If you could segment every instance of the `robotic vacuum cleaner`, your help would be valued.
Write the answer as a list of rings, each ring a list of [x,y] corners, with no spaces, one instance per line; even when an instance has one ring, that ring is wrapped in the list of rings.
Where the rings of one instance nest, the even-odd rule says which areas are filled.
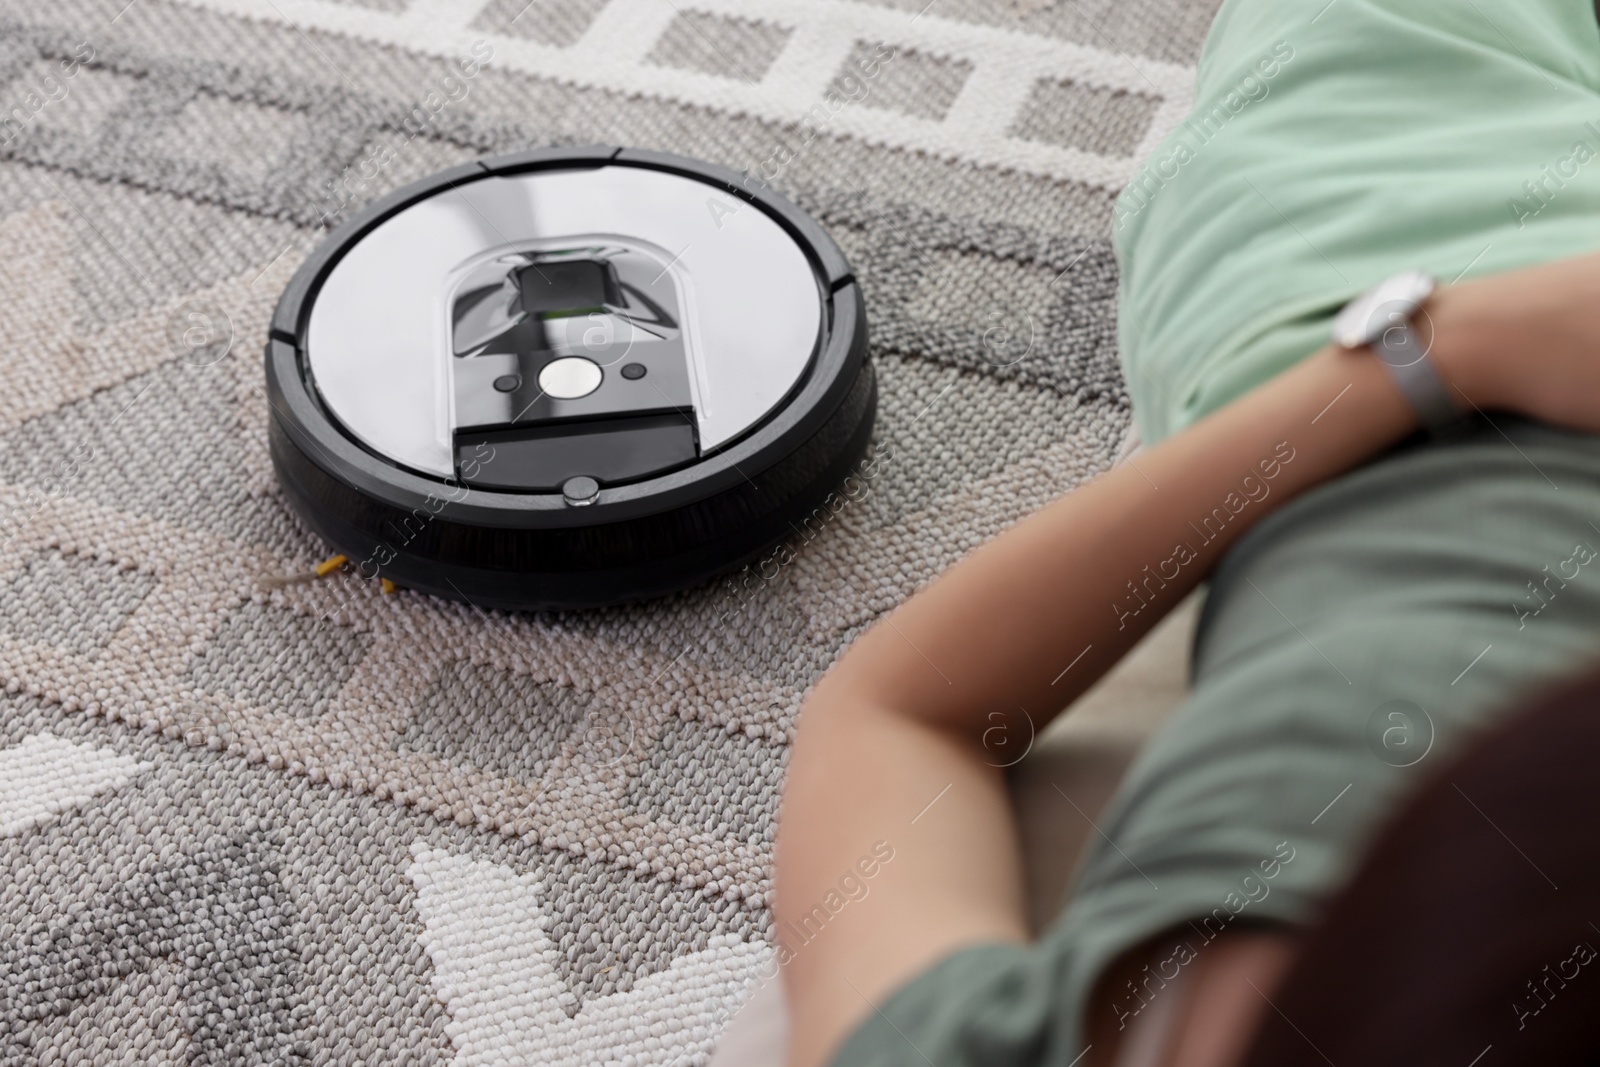
[[[655,597],[739,568],[798,530],[865,453],[877,403],[861,291],[842,252],[815,221],[789,202],[729,169],[673,155],[627,148],[546,149],[487,159],[437,174],[379,200],[333,232],[294,276],[276,307],[266,351],[271,457],[291,507],[366,577],[480,605],[514,609],[590,608]]]

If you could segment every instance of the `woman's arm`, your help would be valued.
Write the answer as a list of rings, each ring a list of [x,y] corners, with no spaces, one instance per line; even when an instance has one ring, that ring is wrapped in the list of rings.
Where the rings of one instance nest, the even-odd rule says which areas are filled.
[[[790,1009],[792,1067],[817,1067],[888,992],[953,949],[976,943],[1027,939],[1016,836],[999,755],[985,749],[983,734],[1008,713],[1014,741],[1024,712],[1040,730],[1197,585],[1242,532],[1297,493],[1358,466],[1416,429],[1416,419],[1376,357],[1329,347],[1145,454],[1068,494],[979,548],[866,632],[819,682],[804,704],[791,753],[778,833],[775,913]],[[1448,382],[1482,408],[1508,407],[1589,430],[1600,426],[1599,330],[1572,320],[1600,291],[1600,256],[1442,289],[1429,304],[1434,358]],[[1530,323],[1530,306],[1547,318]]]

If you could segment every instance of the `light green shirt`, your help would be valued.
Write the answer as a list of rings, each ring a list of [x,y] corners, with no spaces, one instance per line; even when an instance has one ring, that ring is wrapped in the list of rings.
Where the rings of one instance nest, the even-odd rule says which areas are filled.
[[[1199,62],[1196,110],[1149,157],[1117,201],[1114,241],[1121,269],[1119,343],[1139,430],[1146,443],[1168,436],[1310,354],[1326,342],[1331,318],[1348,299],[1391,274],[1415,267],[1450,282],[1600,249],[1600,29],[1586,0],[1332,0],[1225,0]]]

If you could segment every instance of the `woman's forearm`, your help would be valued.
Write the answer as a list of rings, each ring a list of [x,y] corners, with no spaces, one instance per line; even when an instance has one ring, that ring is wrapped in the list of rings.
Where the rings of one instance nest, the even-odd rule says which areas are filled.
[[[1376,357],[1327,348],[1185,431],[1053,503],[973,552],[862,636],[815,688],[803,707],[788,769],[778,837],[777,924],[792,1017],[792,1065],[814,1067],[899,983],[962,944],[1026,938],[1016,837],[998,751],[983,738],[1002,719],[1016,741],[1025,719],[1039,730],[1122,656],[1166,611],[1193,589],[1244,531],[1294,495],[1363,463],[1418,428],[1415,416]],[[876,848],[894,858],[875,867],[864,897],[835,909],[842,877]]]
[[[975,708],[1021,706],[1040,726],[1083,691],[1200,582],[1241,534],[1290,498],[1368,460],[1417,428],[1416,418],[1375,357],[1327,348],[1185,431],[1062,497],[971,553],[862,636],[833,669],[827,681],[861,700],[960,731],[984,726]]]

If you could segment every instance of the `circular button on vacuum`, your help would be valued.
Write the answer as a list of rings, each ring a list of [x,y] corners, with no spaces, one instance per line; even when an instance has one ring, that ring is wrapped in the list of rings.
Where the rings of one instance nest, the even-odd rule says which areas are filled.
[[[501,392],[511,392],[517,389],[521,383],[521,377],[512,373],[495,378],[492,384],[495,390]]]
[[[562,487],[562,491],[565,502],[572,506],[583,506],[593,503],[598,491],[598,483],[592,478],[585,476],[576,476],[567,480]]]
[[[558,399],[578,399],[591,393],[601,385],[603,373],[600,367],[591,360],[580,357],[565,357],[550,362],[540,371],[538,379],[540,388],[549,396]]]
[[[626,363],[621,369],[621,374],[623,378],[630,380],[636,380],[645,376],[646,372],[646,368],[642,363]]]

